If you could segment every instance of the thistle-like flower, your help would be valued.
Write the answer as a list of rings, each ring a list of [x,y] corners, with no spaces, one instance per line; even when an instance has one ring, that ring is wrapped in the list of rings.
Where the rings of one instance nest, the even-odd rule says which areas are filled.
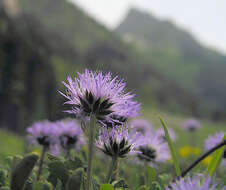
[[[187,120],[183,125],[183,127],[186,131],[187,130],[191,132],[195,131],[201,128],[202,128],[201,124],[198,120],[192,119]]]
[[[74,80],[70,77],[67,78],[69,84],[63,82],[67,89],[66,93],[64,94],[60,92],[63,96],[67,98],[68,100],[66,104],[72,105],[72,110],[67,110],[67,112],[75,114],[78,118],[82,119],[86,119],[93,115],[95,116],[98,121],[105,125],[116,122],[124,122],[129,118],[137,115],[140,108],[140,104],[133,100],[135,95],[130,93],[125,93],[125,89],[126,83],[121,80],[117,77],[113,78],[111,73],[104,74],[101,72],[98,73],[90,71],[87,68],[83,74],[78,73],[78,77]]]
[[[220,143],[224,140],[225,133],[224,132],[220,132],[218,133],[217,133],[214,135],[208,137],[205,141],[205,149],[208,150],[209,150],[214,147]],[[222,165],[226,167],[226,148],[223,155],[223,160]]]
[[[56,135],[57,133],[55,125],[51,122],[46,120],[47,121],[37,122],[32,125],[32,126],[27,129],[28,136],[28,140],[33,144],[38,144],[42,146],[45,146],[46,148],[50,148],[50,146],[56,144]]]
[[[154,133],[152,134],[145,135],[144,139],[145,143],[144,145],[139,147],[139,149],[140,153],[136,155],[140,161],[148,163],[151,165],[155,166],[156,163],[160,163],[165,162],[170,159],[170,154],[169,150],[168,145],[165,141],[162,141],[162,139]]]
[[[209,136],[205,141],[205,149],[208,150],[212,148],[223,141],[225,133],[224,132],[220,132],[218,133],[217,133],[214,135]]]
[[[69,150],[73,148],[76,148],[76,150],[80,150],[83,145],[85,144],[85,140],[83,134],[83,132],[80,126],[76,121],[72,120],[63,120],[65,121],[60,121],[56,122],[56,124],[58,128],[57,133],[58,137],[61,147],[65,149],[65,150]]]
[[[196,175],[192,177],[183,178],[178,181],[170,184],[171,188],[166,188],[166,190],[225,190],[226,188],[226,186],[219,186],[214,180],[209,177],[206,178],[203,176]]]
[[[153,132],[153,128],[151,123],[148,120],[144,119],[135,119],[133,120],[129,123],[129,124],[132,129],[138,131],[136,132],[141,132],[144,136],[146,133],[150,133]]]
[[[128,154],[133,154],[137,152],[137,148],[142,145],[144,144],[143,137],[142,139],[142,134],[134,131],[130,133],[127,126],[116,126],[111,129],[103,128],[101,130],[97,141],[96,142],[96,146],[101,150],[107,155],[113,157],[125,158]]]
[[[41,145],[43,149],[41,155],[39,165],[37,177],[37,181],[38,181],[40,177],[42,172],[42,168],[46,151],[49,150],[52,152],[56,153],[57,143],[57,134],[56,125],[53,123],[49,121],[44,121],[42,122],[37,122],[27,129],[28,135],[28,140],[32,143]]]

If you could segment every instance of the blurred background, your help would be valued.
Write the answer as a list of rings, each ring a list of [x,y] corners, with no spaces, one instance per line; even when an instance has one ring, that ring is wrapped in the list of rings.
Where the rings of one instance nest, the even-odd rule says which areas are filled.
[[[58,90],[64,89],[61,81],[66,79],[67,75],[75,76],[77,71],[83,72],[85,68],[109,71],[124,78],[128,84],[128,88],[137,94],[137,98],[143,105],[145,115],[153,115],[153,113],[167,114],[167,118],[176,118],[176,122],[181,118],[194,117],[213,122],[212,129],[219,123],[223,127],[226,117],[226,24],[225,1],[214,2],[210,0],[190,1],[186,2],[177,0],[170,1],[128,0],[117,0],[111,1],[97,0],[0,0],[0,127],[10,129],[14,131],[21,132],[34,121],[47,118],[53,120],[65,117],[63,102],[64,98],[59,95]]]

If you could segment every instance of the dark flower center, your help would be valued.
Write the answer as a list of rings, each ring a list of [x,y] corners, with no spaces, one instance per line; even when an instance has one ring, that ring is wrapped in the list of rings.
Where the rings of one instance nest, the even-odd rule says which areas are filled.
[[[104,123],[107,128],[114,128],[112,127],[121,125],[127,121],[127,118],[126,118],[122,116],[118,116],[113,114],[112,116],[111,114],[111,119],[113,119],[109,121],[107,120],[102,120],[100,119],[101,122]]]
[[[191,132],[193,132],[197,129],[196,128],[195,126],[191,126],[187,129]]]
[[[141,146],[140,148],[139,146],[139,151],[142,153],[137,154],[137,156],[140,160],[148,162],[155,161],[157,155],[156,154],[156,150],[150,147],[145,146]]]
[[[91,92],[86,91],[85,96],[83,97],[79,97],[80,103],[80,105],[75,105],[75,107],[83,109],[86,115],[95,114],[98,119],[100,119],[104,120],[105,116],[106,116],[112,113],[113,111],[109,109],[115,104],[111,102],[110,101],[109,99],[101,100],[100,98],[96,99]]]
[[[38,137],[37,140],[39,144],[43,146],[47,146],[47,148],[50,144],[50,142],[48,136],[41,136],[43,137]]]
[[[137,130],[135,131],[142,133],[144,136],[145,132],[145,129],[142,127],[137,127]]]
[[[126,155],[130,152],[131,148],[131,144],[130,146],[128,143],[129,142],[124,139],[119,143],[114,140],[111,137],[109,143],[110,144],[104,144],[104,148],[102,150],[104,153],[112,157],[116,156],[122,158],[126,157]]]
[[[71,148],[73,147],[71,146],[74,146],[78,140],[77,136],[62,135],[60,138],[60,142],[62,147],[66,149]]]

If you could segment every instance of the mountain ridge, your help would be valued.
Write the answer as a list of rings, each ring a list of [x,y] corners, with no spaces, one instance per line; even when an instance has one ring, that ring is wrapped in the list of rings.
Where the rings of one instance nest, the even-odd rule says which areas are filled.
[[[225,112],[226,102],[224,97],[226,96],[226,90],[221,90],[226,88],[224,82],[226,78],[223,73],[226,69],[226,56],[216,51],[214,51],[202,45],[200,45],[198,41],[194,39],[192,35],[186,31],[182,30],[170,22],[162,21],[158,19],[146,12],[142,12],[135,9],[131,9],[123,21],[118,26],[115,31],[125,39],[137,44],[137,49],[148,59],[152,60],[150,63],[160,70],[167,76],[177,81],[179,85],[184,87],[206,101],[210,107],[211,105],[221,112]]]

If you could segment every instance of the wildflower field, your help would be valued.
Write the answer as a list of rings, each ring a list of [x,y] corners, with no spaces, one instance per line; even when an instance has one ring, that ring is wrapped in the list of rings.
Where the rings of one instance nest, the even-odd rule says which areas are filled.
[[[0,177],[0,189],[23,190],[32,189],[37,190],[47,189],[72,190],[76,189],[89,190],[135,189],[145,190],[226,190],[226,168],[225,133],[222,129],[224,125],[220,123],[213,123],[203,120],[165,113],[141,105],[133,93],[126,91],[126,82],[118,76],[114,76],[110,73],[91,71],[86,69],[84,73],[78,73],[75,77],[68,77],[64,83],[65,91],[58,91],[65,99],[65,103],[62,107],[62,111],[68,112],[68,117],[57,121],[39,120],[26,128],[26,137],[19,137],[1,130],[1,141],[0,158],[1,162]]]

